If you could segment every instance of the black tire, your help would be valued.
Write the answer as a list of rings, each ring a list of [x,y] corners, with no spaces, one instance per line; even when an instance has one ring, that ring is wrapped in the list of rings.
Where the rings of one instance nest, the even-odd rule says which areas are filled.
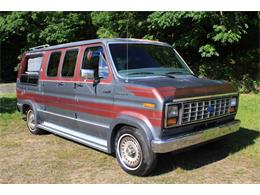
[[[119,131],[116,136],[115,143],[115,151],[117,160],[123,170],[128,173],[132,175],[141,176],[145,176],[149,174],[154,168],[157,162],[157,155],[150,149],[148,141],[139,129],[127,126],[123,126]]]
[[[27,127],[30,132],[35,135],[40,135],[45,133],[45,131],[36,127],[36,119],[35,112],[32,110],[34,109],[28,108],[26,112],[26,121]]]

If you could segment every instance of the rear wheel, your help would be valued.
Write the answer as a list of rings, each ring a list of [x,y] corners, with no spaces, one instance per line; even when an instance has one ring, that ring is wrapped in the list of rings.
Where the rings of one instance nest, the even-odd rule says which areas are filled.
[[[139,129],[134,128],[125,126],[125,127],[121,128],[116,137],[115,144],[115,148],[117,160],[119,163],[122,169],[126,172],[133,175],[144,176],[148,174],[152,171],[156,164],[157,160],[156,154],[152,152],[149,146],[149,145],[144,137],[141,133]]]
[[[28,108],[28,110],[26,112],[26,120],[28,129],[32,134],[39,135],[44,133],[44,130],[37,128],[36,123],[37,125],[36,120],[36,116],[34,111],[32,110],[34,109]]]

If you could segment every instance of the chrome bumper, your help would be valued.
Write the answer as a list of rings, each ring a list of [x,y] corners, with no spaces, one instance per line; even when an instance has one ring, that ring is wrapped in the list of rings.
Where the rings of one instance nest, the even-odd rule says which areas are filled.
[[[165,140],[152,140],[151,144],[152,146],[152,150],[156,153],[165,153],[177,150],[191,146],[205,142],[216,138],[221,137],[234,132],[238,131],[240,126],[240,121],[238,120],[234,120],[234,121],[218,126],[212,128],[204,129],[204,130],[191,133],[182,135],[180,136]]]

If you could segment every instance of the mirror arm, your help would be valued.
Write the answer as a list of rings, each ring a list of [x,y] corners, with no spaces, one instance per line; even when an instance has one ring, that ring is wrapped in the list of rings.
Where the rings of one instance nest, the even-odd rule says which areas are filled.
[[[93,87],[95,87],[100,83],[100,79],[103,77],[96,77],[98,78],[94,78],[93,81]]]

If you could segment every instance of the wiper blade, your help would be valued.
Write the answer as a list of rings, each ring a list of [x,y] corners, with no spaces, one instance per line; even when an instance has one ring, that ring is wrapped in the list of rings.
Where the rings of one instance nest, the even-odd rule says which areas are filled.
[[[155,73],[147,72],[138,72],[134,73],[129,73],[126,75],[133,75],[146,74],[153,74]]]
[[[172,75],[164,74],[160,74],[149,72],[138,72],[134,73],[130,73],[126,75],[134,75],[147,74],[160,76],[164,76],[170,78],[176,78]]]
[[[166,74],[159,74],[157,75],[164,76],[170,78],[177,78],[175,76]]]
[[[182,72],[177,71],[174,71],[170,72],[164,73],[168,75],[169,74],[180,74],[178,73],[185,74]]]
[[[166,74],[162,74],[154,73],[154,75],[167,77],[170,78],[177,78],[175,76]]]
[[[181,72],[176,71],[172,72],[168,72],[164,74],[173,74],[180,73],[186,75],[191,75],[196,77],[196,75],[189,73]]]

